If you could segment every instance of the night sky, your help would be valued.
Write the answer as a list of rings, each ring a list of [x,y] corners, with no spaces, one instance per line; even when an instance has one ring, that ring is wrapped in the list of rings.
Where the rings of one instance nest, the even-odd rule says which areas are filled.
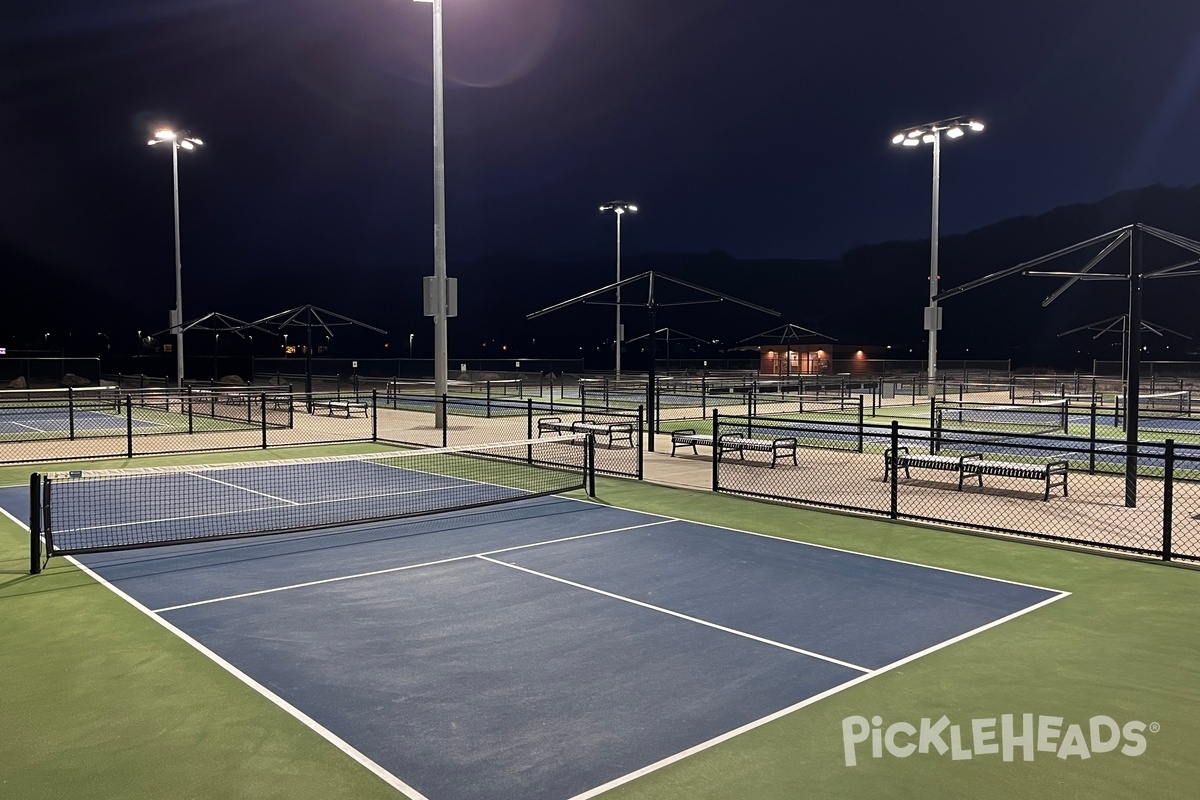
[[[901,128],[962,114],[985,121],[986,131],[943,144],[941,229],[944,235],[1156,183],[1172,186],[1200,184],[1200,3],[1177,0],[1010,0],[1005,3],[758,0],[445,0],[447,227],[449,266],[502,253],[544,260],[603,262],[613,250],[613,221],[597,205],[616,198],[636,202],[642,210],[623,224],[624,254],[726,252],[737,258],[837,258],[856,245],[929,236],[930,148],[895,148],[889,138]],[[320,264],[347,280],[412,288],[404,310],[419,315],[419,277],[432,271],[432,5],[404,0],[50,0],[6,5],[0,33],[0,241],[38,259],[70,265],[142,298],[162,324],[174,293],[170,152],[144,144],[157,123],[168,123],[206,140],[201,151],[180,154],[185,316],[226,309],[241,283]]]

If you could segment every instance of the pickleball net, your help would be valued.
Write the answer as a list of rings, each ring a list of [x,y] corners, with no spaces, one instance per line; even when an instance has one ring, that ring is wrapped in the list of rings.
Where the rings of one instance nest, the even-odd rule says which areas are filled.
[[[1000,435],[1023,436],[1067,432],[1069,423],[1070,401],[1066,398],[1026,404],[997,405],[960,401],[938,401],[933,408],[933,425],[936,430],[963,430]]]
[[[273,533],[293,532],[466,509],[594,487],[594,445],[590,437],[563,436],[513,442],[361,455],[209,465],[42,473],[31,475],[31,572],[37,573],[51,556],[110,551]]]

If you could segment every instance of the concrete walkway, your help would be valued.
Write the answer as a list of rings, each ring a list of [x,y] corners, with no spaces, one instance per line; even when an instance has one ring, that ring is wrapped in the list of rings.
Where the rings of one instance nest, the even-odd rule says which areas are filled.
[[[647,482],[692,489],[711,490],[713,469],[711,453],[701,449],[701,455],[693,455],[690,450],[680,452],[677,456],[671,457],[671,436],[659,434],[655,436],[655,451],[644,451],[643,456],[644,478]]]

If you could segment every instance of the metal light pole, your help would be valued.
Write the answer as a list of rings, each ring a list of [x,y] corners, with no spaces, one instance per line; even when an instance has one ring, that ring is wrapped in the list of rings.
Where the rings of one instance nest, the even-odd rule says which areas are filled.
[[[147,142],[151,146],[162,143],[170,143],[172,154],[175,247],[175,307],[170,322],[176,336],[175,344],[177,372],[177,386],[182,388],[184,379],[183,324],[181,276],[182,272],[181,259],[178,154],[179,149],[192,150],[204,144],[199,138],[192,136],[188,133],[169,129],[159,129],[154,134],[154,138]]]
[[[892,139],[893,144],[910,147],[915,147],[921,144],[931,144],[933,149],[932,188],[932,211],[929,292],[929,304],[925,311],[924,326],[928,333],[928,359],[927,363],[928,395],[932,399],[936,394],[937,334],[942,324],[940,309],[935,299],[938,293],[938,258],[941,136],[944,131],[948,138],[961,138],[967,130],[978,132],[985,128],[982,122],[964,117],[956,117],[908,129],[896,134]]]
[[[623,341],[623,330],[621,322],[621,218],[626,213],[636,213],[638,209],[636,205],[622,201],[613,201],[600,206],[600,212],[612,211],[616,219],[616,279],[617,285],[615,291],[616,320],[615,337],[615,378],[619,380],[621,376],[621,345]]]
[[[433,146],[434,168],[434,273],[430,295],[432,315],[434,319],[434,392],[439,399],[448,392],[448,348],[447,325],[449,307],[446,253],[445,219],[444,115],[442,21],[442,0],[415,0],[415,2],[431,2],[433,21],[433,73],[434,117]],[[446,423],[443,403],[435,402],[435,427],[444,428]]]

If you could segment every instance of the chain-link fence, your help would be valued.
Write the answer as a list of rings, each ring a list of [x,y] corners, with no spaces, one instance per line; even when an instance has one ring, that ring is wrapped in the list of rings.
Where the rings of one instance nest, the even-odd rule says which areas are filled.
[[[1159,558],[1200,561],[1200,446],[1165,442],[1082,441],[1070,436],[957,431],[952,441],[926,427],[863,425],[861,439],[855,439],[852,426],[792,420],[716,415],[710,423],[718,464],[714,472],[714,490],[958,527],[1077,544]],[[765,443],[798,443],[796,463],[777,457]],[[738,446],[744,436],[764,443],[752,448]]]
[[[355,442],[380,442],[422,447],[443,447],[534,439],[551,430],[555,435],[576,434],[581,447],[588,435],[596,439],[596,470],[604,474],[643,478],[644,412],[640,409],[608,409],[557,400],[522,399],[489,392],[482,397],[366,392],[293,393],[289,387],[189,387],[182,390],[167,388],[131,390],[70,390],[10,393],[0,403],[0,464],[131,457],[146,455]],[[438,418],[444,408],[444,425]]]

